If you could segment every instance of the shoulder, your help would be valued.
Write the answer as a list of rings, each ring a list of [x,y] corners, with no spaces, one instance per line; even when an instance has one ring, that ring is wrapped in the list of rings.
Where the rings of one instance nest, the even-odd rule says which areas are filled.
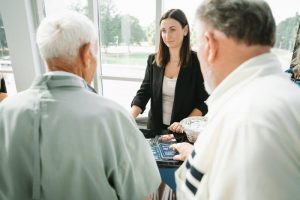
[[[194,51],[191,51],[191,62],[194,63],[198,64],[199,66],[199,61],[197,55],[198,54]]]
[[[197,72],[197,74],[199,70],[200,72],[200,66],[199,61],[197,55],[198,54],[194,51],[191,51],[190,58],[189,62],[188,60],[187,69],[194,71],[195,69]]]
[[[153,53],[149,55],[147,61],[147,67],[149,70],[153,70],[151,69],[154,68],[158,67],[158,66],[155,59],[156,59],[156,53]]]
[[[148,58],[154,58],[155,57],[157,53],[153,53],[149,54]]]
[[[153,53],[149,55],[148,58],[148,62],[150,62],[150,64],[154,62],[156,55],[156,53]]]
[[[95,110],[95,113],[100,113],[108,120],[117,121],[115,120],[119,119],[127,121],[131,121],[129,112],[123,107],[118,103],[112,100],[102,96],[97,95],[92,93],[91,96],[91,105],[93,105],[91,109]]]
[[[191,56],[196,57],[197,57],[197,52],[193,50],[191,50]]]
[[[300,118],[300,115],[294,111],[300,109],[300,97],[299,88],[288,80],[286,80],[282,77],[276,76],[265,76],[255,80],[253,80],[248,84],[241,88],[240,92],[232,98],[230,103],[231,107],[231,113],[241,113],[239,114],[248,113],[244,116],[246,121],[249,121],[249,116],[254,116],[252,120],[258,121],[262,121],[262,119],[267,119],[270,121],[267,124],[279,125],[284,120],[277,120],[279,119],[288,118],[288,116],[296,115]]]
[[[21,111],[25,113],[29,113],[34,111],[36,103],[36,98],[38,94],[34,91],[30,89],[28,89],[11,96],[9,96],[2,101],[0,105],[0,114],[1,112],[5,113],[5,115],[9,113],[13,113]]]

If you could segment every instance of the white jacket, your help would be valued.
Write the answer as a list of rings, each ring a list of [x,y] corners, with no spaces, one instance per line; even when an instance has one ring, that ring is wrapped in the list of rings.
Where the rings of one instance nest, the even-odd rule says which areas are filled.
[[[300,88],[290,81],[288,76],[281,70],[280,64],[275,55],[268,53],[253,58],[245,62],[229,75],[213,92],[207,101],[208,107],[208,123],[205,130],[199,136],[194,146],[194,152],[176,173],[177,193],[178,199],[187,200],[193,199],[210,200],[294,200],[300,198]]]

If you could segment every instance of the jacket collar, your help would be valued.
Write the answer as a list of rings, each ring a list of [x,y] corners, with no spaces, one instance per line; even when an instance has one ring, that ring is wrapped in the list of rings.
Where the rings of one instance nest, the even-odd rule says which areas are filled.
[[[80,77],[69,73],[67,74],[57,74],[47,73],[43,75],[36,78],[32,85],[32,88],[52,88],[69,86],[70,87],[77,87],[88,88],[86,81],[84,80]]]
[[[228,99],[238,91],[245,85],[256,78],[268,75],[282,73],[281,65],[278,59],[274,54],[270,53],[266,53],[261,55],[254,57],[246,61],[239,66],[220,83],[215,89],[209,97],[206,102],[208,106],[209,114],[208,112],[208,117],[219,110],[220,106],[224,104]]]

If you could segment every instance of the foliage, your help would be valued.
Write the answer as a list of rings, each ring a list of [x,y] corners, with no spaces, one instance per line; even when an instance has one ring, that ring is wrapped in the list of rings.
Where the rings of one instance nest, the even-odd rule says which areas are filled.
[[[70,9],[78,12],[83,14],[88,17],[88,10],[87,6],[83,6],[79,3],[72,3],[69,7]]]
[[[153,45],[154,47],[155,43],[155,21],[153,21],[146,29],[145,33],[147,40],[148,44],[152,46]]]
[[[110,45],[118,45],[122,42],[128,46],[132,44],[140,44],[141,41],[145,39],[145,35],[143,30],[139,23],[138,19],[130,15],[118,15],[114,5],[111,0],[102,0],[100,7],[100,15],[101,43],[103,47],[107,47]]]
[[[121,20],[120,25],[121,23],[121,27],[119,27],[121,31],[118,33],[122,33],[119,36],[121,42],[122,42],[129,46],[131,44],[140,44],[141,41],[145,40],[145,34],[142,28],[139,23],[139,20],[136,18],[132,16],[128,15],[121,15],[119,19]]]
[[[100,26],[101,36],[101,44],[103,47],[107,47],[111,44],[116,44],[118,43],[118,39],[117,37],[119,30],[118,30],[120,26],[119,21],[119,17],[116,13],[115,7],[110,0],[102,0],[100,6],[100,22],[101,22]]]
[[[288,18],[278,24],[276,34],[276,40],[275,47],[292,51],[294,46],[295,41],[298,28],[300,21],[300,17],[298,13],[295,13],[297,14],[293,17]]]
[[[1,15],[0,16],[0,57],[5,56],[3,55],[8,55],[8,47],[6,38],[5,33],[4,27],[3,25],[3,21]]]

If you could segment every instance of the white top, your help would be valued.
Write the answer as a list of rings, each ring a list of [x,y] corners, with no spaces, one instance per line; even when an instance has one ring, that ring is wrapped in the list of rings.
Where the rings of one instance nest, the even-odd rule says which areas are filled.
[[[177,80],[177,78],[172,79],[167,77],[168,76],[164,76],[163,82],[162,93],[162,102],[163,120],[163,124],[168,125],[170,125],[171,118],[173,105],[175,93],[175,89]]]
[[[204,200],[208,199],[213,200],[221,199],[240,200],[264,200],[268,199],[277,200],[281,199],[288,200],[299,199],[300,195],[300,111],[300,92],[299,87],[292,83],[281,69],[280,64],[275,55],[268,53],[250,59],[242,64],[223,81],[213,92],[207,101],[209,111],[207,115],[208,121],[205,129],[199,136],[194,146],[194,151],[176,172],[177,195],[179,200],[199,199]]]

